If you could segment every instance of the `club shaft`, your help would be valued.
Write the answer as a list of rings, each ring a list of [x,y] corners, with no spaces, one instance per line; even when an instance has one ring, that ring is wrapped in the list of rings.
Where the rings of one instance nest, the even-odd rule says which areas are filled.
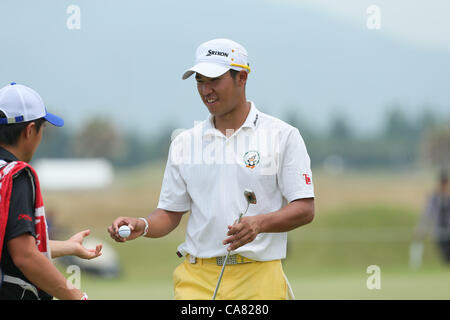
[[[216,285],[216,287],[213,295],[212,300],[215,300],[220,284],[222,279],[226,264],[231,251],[228,251],[228,252],[222,266],[221,272],[219,276],[218,281]]]
[[[219,276],[218,281],[216,285],[212,299],[213,300],[215,300],[220,284],[222,279],[226,264],[228,259],[231,252],[232,251],[228,251],[222,266],[221,272]],[[247,207],[244,213],[242,215],[242,212],[239,216],[237,223],[240,223],[242,216],[247,212],[249,205],[249,203],[247,203]]]

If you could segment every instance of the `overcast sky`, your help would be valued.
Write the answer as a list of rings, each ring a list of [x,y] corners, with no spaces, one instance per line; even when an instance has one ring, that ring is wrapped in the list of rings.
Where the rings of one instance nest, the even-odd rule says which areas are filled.
[[[364,26],[369,15],[365,12],[369,6],[374,5],[380,7],[381,21],[381,30],[405,41],[416,45],[438,50],[444,49],[450,53],[450,0],[387,0],[383,1],[379,0],[267,0],[276,3],[284,2],[286,5],[303,6],[308,6],[337,18],[344,20],[348,23]]]
[[[196,47],[204,41],[220,37],[233,39],[248,48],[252,69],[251,80],[247,88],[248,99],[254,100],[260,110],[281,118],[290,110],[313,125],[318,130],[326,130],[329,120],[337,114],[349,120],[356,129],[366,132],[378,130],[392,106],[400,108],[413,118],[420,116],[423,109],[450,117],[450,18],[450,0],[411,1],[401,0],[380,1],[376,0],[230,0],[226,3],[207,0],[184,1],[112,0],[0,0],[0,87],[12,81],[30,86],[40,93],[49,109],[67,119],[67,127],[75,128],[83,124],[85,120],[105,116],[132,131],[153,132],[170,124],[190,128],[195,121],[205,119],[209,114],[197,95],[194,79],[182,81],[180,75],[192,64]],[[380,11],[380,30],[370,30],[366,23],[373,16],[366,10],[374,4]],[[73,4],[79,7],[81,19],[79,29],[67,28],[73,14],[69,9]]]

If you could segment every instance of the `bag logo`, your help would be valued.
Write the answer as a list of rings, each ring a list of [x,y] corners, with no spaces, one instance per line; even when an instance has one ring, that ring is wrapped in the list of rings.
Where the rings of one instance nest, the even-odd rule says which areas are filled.
[[[18,219],[19,220],[23,220],[32,221],[32,219],[29,215],[25,214],[19,214]]]
[[[260,161],[260,156],[258,152],[256,151],[249,151],[245,153],[244,158],[244,162],[247,168],[249,168],[253,169]]]

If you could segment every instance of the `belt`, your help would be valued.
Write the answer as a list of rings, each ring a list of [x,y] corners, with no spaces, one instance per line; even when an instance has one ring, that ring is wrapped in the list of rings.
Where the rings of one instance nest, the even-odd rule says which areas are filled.
[[[218,266],[222,266],[226,257],[227,256],[222,256],[210,258],[200,258],[187,254],[185,259],[188,259],[191,264],[197,264],[195,263],[204,264],[214,264]],[[229,255],[226,265],[230,265],[243,264],[256,262],[256,261],[245,257],[238,254]]]

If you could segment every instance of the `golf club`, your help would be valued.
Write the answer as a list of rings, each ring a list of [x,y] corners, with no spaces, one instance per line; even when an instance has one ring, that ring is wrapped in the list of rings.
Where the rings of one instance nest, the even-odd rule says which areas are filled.
[[[255,194],[252,190],[246,189],[244,191],[244,195],[247,201],[247,207],[244,213],[240,213],[240,214],[236,223],[240,223],[240,221],[243,215],[245,215],[248,209],[250,204],[256,204],[256,198]],[[222,266],[221,272],[219,276],[218,281],[216,285],[212,299],[213,300],[215,300],[218,291],[223,275],[227,261],[231,252],[232,251],[228,251]]]

